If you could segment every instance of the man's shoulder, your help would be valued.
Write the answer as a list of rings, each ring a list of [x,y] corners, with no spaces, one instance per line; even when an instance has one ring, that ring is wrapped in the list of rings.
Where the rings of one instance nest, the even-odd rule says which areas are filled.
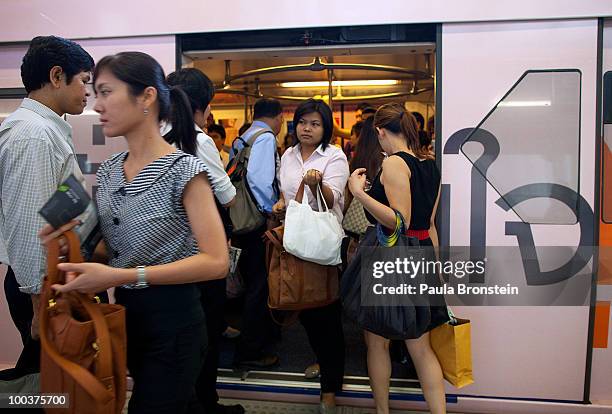
[[[244,145],[254,139],[254,140],[251,144],[251,153],[258,153],[261,151],[266,151],[273,147],[268,144],[274,140],[274,148],[276,148],[276,137],[272,131],[268,126],[256,125],[252,125],[244,134],[233,142],[232,147],[239,151],[244,147]]]
[[[46,151],[55,153],[57,156],[62,153],[57,151],[52,136],[52,132],[48,129],[36,123],[32,123],[27,121],[7,125],[8,128],[0,129],[0,155],[3,157],[11,154],[16,156],[23,151],[28,151],[32,150],[42,154]]]
[[[0,140],[10,140],[13,142],[35,140],[50,141],[52,138],[54,129],[54,125],[47,120],[41,117],[29,117],[11,116],[5,120],[0,128]]]
[[[212,138],[204,132],[198,132],[196,139],[198,145],[203,146],[208,146],[211,144],[216,147]]]
[[[258,145],[258,146],[272,141],[276,142],[276,137],[272,130],[268,127],[259,127],[252,130],[248,136],[242,139],[247,142],[251,139],[256,136],[254,143],[253,141],[253,146]]]
[[[258,136],[274,135],[270,126],[265,123],[261,121],[256,120],[243,134],[242,136],[245,141],[252,137],[256,134],[261,134]]]

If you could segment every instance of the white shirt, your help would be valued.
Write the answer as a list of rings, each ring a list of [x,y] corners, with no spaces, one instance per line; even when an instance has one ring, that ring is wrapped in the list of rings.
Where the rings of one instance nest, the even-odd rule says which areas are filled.
[[[331,210],[341,224],[343,218],[344,192],[349,176],[349,167],[346,156],[341,149],[329,144],[324,151],[320,145],[310,156],[306,161],[302,161],[300,146],[299,144],[286,150],[281,159],[280,176],[280,187],[286,203],[295,198],[298,189],[303,177],[309,169],[314,169],[322,172],[322,183],[330,188],[334,196],[334,205]],[[305,185],[305,191],[309,200],[309,204],[314,210],[318,210],[316,199],[309,187]]]
[[[221,158],[224,168],[227,168],[227,166],[229,163],[229,153],[225,150],[221,150],[220,153]]]
[[[236,195],[236,189],[232,184],[223,166],[220,154],[212,138],[205,133],[200,127],[194,125],[197,135],[196,155],[204,164],[207,169],[208,175],[213,193],[220,204],[224,205],[230,202]],[[171,124],[162,124],[160,131],[163,136],[172,129]]]

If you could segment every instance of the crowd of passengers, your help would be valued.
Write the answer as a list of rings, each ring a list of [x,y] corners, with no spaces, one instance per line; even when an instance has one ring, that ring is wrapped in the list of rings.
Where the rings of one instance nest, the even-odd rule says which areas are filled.
[[[95,293],[108,301],[107,289],[114,288],[114,299],[126,307],[128,368],[134,383],[128,409],[130,413],[244,413],[242,405],[220,405],[216,389],[220,337],[236,338],[235,366],[259,369],[279,364],[273,345],[278,331],[268,308],[266,248],[262,235],[283,221],[286,209],[302,183],[312,209],[317,210],[316,194],[318,185],[327,205],[340,224],[351,203],[361,203],[369,223],[394,229],[397,210],[404,217],[408,230],[419,236],[421,245],[438,245],[434,222],[441,179],[432,152],[432,135],[424,131],[425,119],[397,103],[358,106],[356,124],[348,131],[336,125],[331,109],[323,100],[309,99],[299,103],[293,114],[294,133],[277,140],[285,120],[281,102],[263,97],[253,104],[253,121],[242,128],[230,148],[225,147],[226,133],[222,126],[209,121],[215,86],[203,72],[189,67],[166,75],[157,60],[142,52],[123,52],[95,60],[76,42],[53,36],[34,37],[22,62],[21,75],[28,97],[0,124],[0,260],[9,266],[3,285],[9,309],[24,346],[15,368],[0,372],[0,379],[14,379],[40,370],[38,301],[46,266],[45,243],[71,228],[85,241],[98,234],[103,238],[84,264],[61,263],[60,268],[71,276],[67,284],[54,286],[55,291]],[[72,131],[64,115],[80,115],[89,99],[94,99],[104,137],[125,140],[129,149],[104,161],[97,170],[97,199],[80,218],[57,230],[46,224],[37,211],[70,174],[85,183],[74,152]],[[345,352],[341,301],[298,313],[317,361],[305,373],[320,378],[321,393],[319,413],[336,413],[335,397],[343,388]],[[429,324],[415,327],[414,337],[405,340],[431,413],[445,413],[445,397],[441,367],[430,345],[429,331],[447,319],[433,316]],[[254,202],[266,219],[261,228],[234,236],[228,211],[237,195],[225,168],[254,135],[246,176]],[[368,372],[378,414],[389,413],[390,340],[364,330]],[[242,324],[240,332],[228,325],[224,318],[229,245],[242,249],[237,270],[244,283]],[[348,232],[343,255],[345,267],[362,235]],[[426,129],[433,131],[433,118]]]

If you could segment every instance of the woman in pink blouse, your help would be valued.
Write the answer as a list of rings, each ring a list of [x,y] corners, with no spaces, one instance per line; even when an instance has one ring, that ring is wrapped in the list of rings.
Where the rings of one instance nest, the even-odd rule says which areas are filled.
[[[274,214],[281,215],[285,212],[286,200],[294,199],[303,180],[311,208],[317,210],[316,193],[317,184],[321,186],[323,195],[328,206],[341,224],[343,216],[344,191],[349,175],[349,168],[346,156],[340,148],[330,145],[333,132],[333,115],[328,105],[321,100],[310,99],[300,104],[296,110],[293,121],[295,126],[298,143],[286,150],[281,159],[280,176],[281,198],[273,207]],[[335,394],[341,390],[344,372],[344,339],[341,316],[341,303],[337,301],[330,305],[302,311],[299,318],[306,331],[321,370],[321,396],[320,413],[335,413]]]

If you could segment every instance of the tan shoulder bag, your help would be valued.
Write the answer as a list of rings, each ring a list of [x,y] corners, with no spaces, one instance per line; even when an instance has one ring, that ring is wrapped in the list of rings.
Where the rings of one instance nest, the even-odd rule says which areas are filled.
[[[57,294],[50,288],[54,284],[64,282],[64,274],[57,269],[59,261],[59,239],[55,239],[49,246],[47,260],[48,272],[43,285],[40,304],[41,378],[41,393],[69,393],[69,408],[51,409],[52,413],[85,413],[98,414],[121,413],[126,399],[126,342],[125,309],[121,305],[97,303],[91,296],[75,292]],[[79,263],[83,261],[78,237],[72,230],[63,234],[68,240],[70,262]]]

